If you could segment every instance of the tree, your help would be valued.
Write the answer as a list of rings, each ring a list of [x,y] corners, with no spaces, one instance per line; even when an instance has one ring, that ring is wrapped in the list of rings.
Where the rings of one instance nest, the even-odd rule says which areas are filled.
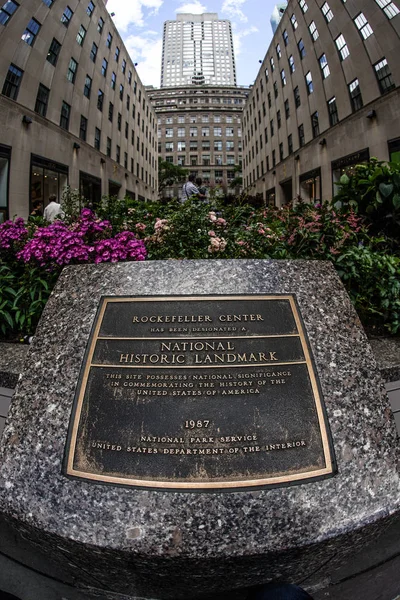
[[[167,161],[163,161],[159,156],[158,165],[159,195],[162,197],[164,189],[174,184],[185,180],[187,176],[187,170],[178,165],[174,165],[173,163]]]

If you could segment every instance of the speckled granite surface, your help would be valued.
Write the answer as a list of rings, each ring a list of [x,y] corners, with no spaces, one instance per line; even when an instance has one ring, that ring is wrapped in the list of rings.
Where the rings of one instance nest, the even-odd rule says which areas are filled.
[[[394,338],[373,338],[369,340],[378,364],[383,379],[388,382],[392,382],[400,380],[400,337]]]
[[[0,509],[24,540],[41,548],[46,547],[55,565],[63,568],[76,585],[103,589],[105,598],[117,593],[177,600],[204,594],[281,578],[313,586],[326,579],[345,556],[374,538],[400,507],[399,480],[397,468],[398,442],[391,412],[373,354],[358,319],[333,269],[328,263],[307,261],[225,261],[173,261],[77,267],[65,269],[46,309],[26,363],[25,372],[12,403],[10,415],[2,441],[0,464]],[[307,330],[321,382],[339,470],[337,477],[286,488],[234,493],[186,494],[137,490],[71,480],[60,473],[76,382],[100,295],[131,295],[206,294],[295,293]]]
[[[16,386],[20,374],[22,373],[29,346],[22,344],[0,343],[0,387],[8,387],[12,388]]]

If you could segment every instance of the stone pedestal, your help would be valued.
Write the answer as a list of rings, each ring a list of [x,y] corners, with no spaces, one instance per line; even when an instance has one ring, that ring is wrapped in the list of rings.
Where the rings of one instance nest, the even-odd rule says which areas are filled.
[[[398,446],[394,422],[372,351],[343,287],[330,264],[310,261],[212,261],[174,261],[71,267],[65,269],[47,305],[15,395],[1,442],[0,473],[1,532],[15,539],[13,556],[81,590],[95,590],[99,598],[155,598],[177,600],[189,598],[223,597],[222,593],[271,580],[287,580],[313,590],[325,583],[335,569],[381,533],[399,511],[399,478],[396,465]],[[69,425],[82,364],[101,296],[208,296],[217,295],[249,295],[294,294],[308,339],[320,386],[337,465],[336,475],[286,486],[233,490],[181,491],[140,488],[67,477],[63,470]],[[35,564],[35,552],[48,556],[47,566]]]

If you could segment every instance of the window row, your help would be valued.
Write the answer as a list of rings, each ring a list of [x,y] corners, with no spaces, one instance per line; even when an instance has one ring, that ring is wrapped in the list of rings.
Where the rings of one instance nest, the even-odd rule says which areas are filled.
[[[225,151],[235,151],[235,145],[234,141],[225,141]],[[173,152],[175,146],[174,142],[165,142],[164,146],[165,152]],[[224,146],[222,141],[214,141],[213,146],[214,151],[222,151]],[[178,142],[176,146],[177,151],[184,151],[188,144],[184,142],[180,143]],[[159,144],[159,152],[163,151],[162,150],[162,146],[160,141]],[[197,150],[197,146],[193,148],[190,144],[189,149],[192,150]],[[238,150],[241,151],[241,144],[238,144]],[[209,147],[205,148],[202,149],[209,149]]]

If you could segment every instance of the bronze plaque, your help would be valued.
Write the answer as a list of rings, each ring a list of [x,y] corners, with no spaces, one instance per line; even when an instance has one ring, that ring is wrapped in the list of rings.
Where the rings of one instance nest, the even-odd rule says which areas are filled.
[[[158,489],[187,490],[227,490],[281,485],[332,475],[334,471],[333,453],[319,384],[306,335],[294,295],[253,295],[247,296],[150,297],[103,297],[96,317],[77,389],[66,452],[64,471],[67,475],[96,481]]]

